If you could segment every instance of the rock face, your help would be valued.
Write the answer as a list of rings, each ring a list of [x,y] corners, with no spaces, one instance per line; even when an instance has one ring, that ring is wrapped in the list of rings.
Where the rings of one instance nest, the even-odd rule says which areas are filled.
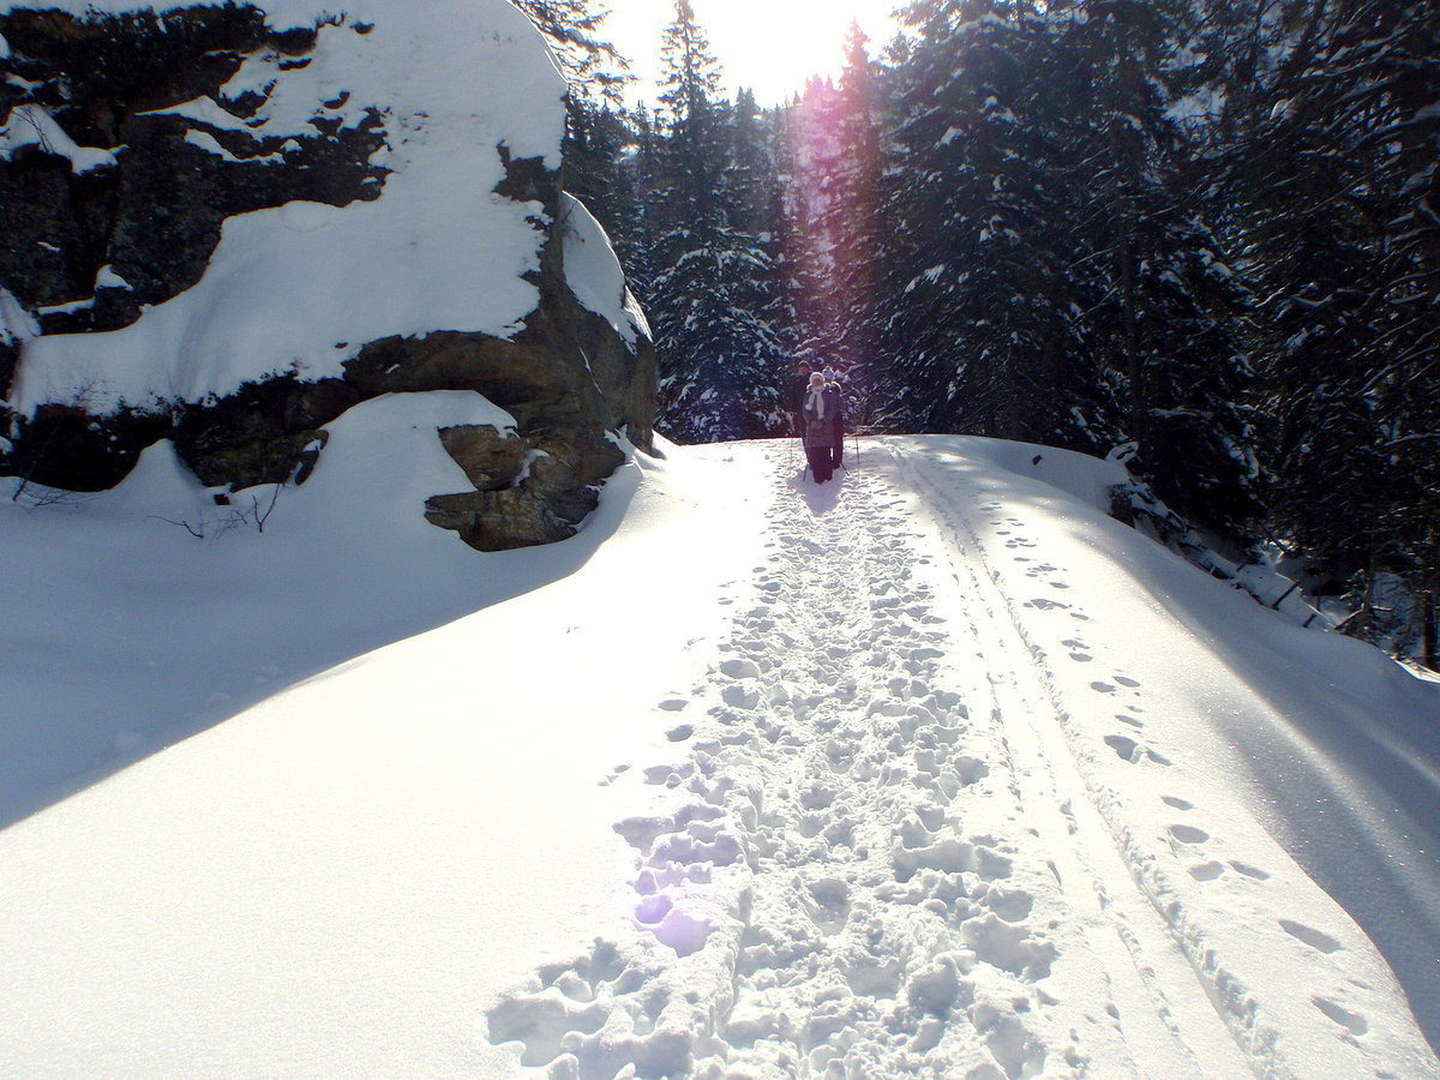
[[[568,222],[558,151],[562,93],[540,39],[504,0],[439,0],[428,15],[373,1],[352,4],[352,14],[275,22],[258,6],[208,4],[157,13],[114,1],[88,13],[8,8],[0,1],[0,379],[11,438],[0,471],[55,487],[98,491],[121,481],[146,446],[166,437],[207,487],[302,482],[325,458],[323,426],[357,403],[382,394],[449,389],[477,391],[515,416],[517,433],[503,439],[492,427],[436,431],[476,490],[436,494],[422,512],[485,551],[563,539],[596,504],[598,486],[624,459],[612,431],[648,450],[654,415],[656,357],[646,329],[619,276],[605,279],[603,303],[567,279]],[[518,62],[541,94],[514,131],[477,127],[474,115],[518,113],[502,96],[515,68],[458,89],[455,109],[437,90],[404,103],[384,100],[389,49],[400,67],[446,43],[448,18],[495,50],[492,56],[450,55],[450,63]],[[323,290],[298,267],[308,258],[331,274],[328,257],[353,264]],[[295,271],[294,289],[277,291],[272,267]],[[387,39],[388,19],[405,21],[410,38]],[[462,254],[424,261],[424,252],[447,243]],[[449,218],[431,210],[447,198],[460,208]],[[376,281],[379,295],[348,295]],[[251,293],[247,273],[269,283]],[[413,276],[393,265],[416,258]],[[512,144],[545,152],[521,157]]]

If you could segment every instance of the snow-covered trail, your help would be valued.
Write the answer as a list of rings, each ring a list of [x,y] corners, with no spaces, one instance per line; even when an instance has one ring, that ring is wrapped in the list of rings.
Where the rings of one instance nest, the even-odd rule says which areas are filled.
[[[12,618],[0,685],[0,806],[19,819],[0,830],[1,1075],[23,1077],[354,1077],[801,1078],[1235,1077],[1440,1079],[1440,691],[1358,641],[1295,627],[1106,515],[1122,466],[1049,448],[950,435],[867,440],[862,465],[821,489],[802,479],[792,446],[741,442],[639,455],[610,484],[588,528],[562,544],[480,557],[415,510],[461,475],[431,433],[439,405],[470,423],[476,403],[448,394],[437,402],[405,395],[356,408],[334,427],[331,464],[285,502],[266,531],[226,533],[203,545],[166,523],[210,501],[160,445],[118,490],[66,508],[5,507]]]
[[[1108,634],[1083,605],[1084,588],[1046,555],[1044,530],[1029,529],[1022,509],[934,472],[935,459],[898,441],[868,446],[863,467],[822,489],[799,480],[787,447],[764,448],[777,485],[764,561],[724,599],[737,613],[702,682],[659,703],[674,716],[671,758],[619,766],[608,781],[653,786],[658,810],[615,825],[636,851],[630,939],[599,939],[585,957],[540,969],[535,983],[490,1010],[490,1042],[523,1046],[520,1065],[550,1077],[1023,1077],[1440,1076],[1389,970],[1355,927],[1252,820],[1230,849],[1266,865],[1230,857],[1211,831],[1245,816],[1222,802],[1208,813],[1186,773],[1148,737],[1147,690],[1128,670],[1095,672],[1085,690],[1110,710],[1095,754],[1083,713],[1067,708],[1067,678],[1027,625],[1026,614],[1064,627],[1063,662],[1087,673]],[[997,568],[978,536],[997,533],[1014,567]],[[1105,766],[1134,771],[1133,798],[1119,796]],[[1224,919],[1195,896],[1215,886]],[[1039,594],[1022,597],[1007,584],[1013,571]]]

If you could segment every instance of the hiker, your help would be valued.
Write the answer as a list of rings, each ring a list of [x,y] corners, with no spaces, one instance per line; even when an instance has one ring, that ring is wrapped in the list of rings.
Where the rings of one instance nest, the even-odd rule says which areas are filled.
[[[832,470],[842,467],[845,426],[845,409],[839,375],[831,369],[826,369],[823,373],[830,402],[833,406],[833,414],[828,408],[826,413],[833,416],[834,437],[831,460]]]
[[[802,361],[797,363],[795,371],[787,386],[785,405],[793,415],[796,435],[804,437],[805,419],[803,414],[804,402],[810,380],[811,372],[809,364]]]
[[[828,391],[824,377],[820,372],[813,372],[810,376],[803,401],[802,414],[805,424],[802,436],[806,455],[813,476],[817,484],[826,482],[833,476],[832,449],[835,438],[834,417],[838,395],[833,395]]]

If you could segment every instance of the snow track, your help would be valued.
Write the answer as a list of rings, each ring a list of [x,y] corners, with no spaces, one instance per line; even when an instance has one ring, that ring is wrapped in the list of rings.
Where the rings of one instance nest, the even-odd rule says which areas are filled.
[[[962,506],[893,447],[868,449],[865,466],[820,489],[798,478],[785,449],[768,449],[780,489],[769,512],[768,560],[725,598],[737,612],[702,685],[657,703],[673,715],[673,759],[617,770],[605,782],[643,782],[660,790],[660,811],[615,825],[637,852],[628,940],[599,940],[586,956],[539,970],[537,982],[488,1013],[490,1042],[523,1044],[520,1064],[533,1075],[581,1080],[621,1077],[833,1078],[1214,1077],[1303,1075],[1284,1060],[1251,992],[1225,967],[1147,857],[1107,812],[1106,794],[1076,755],[1044,651],[1031,644],[998,577],[988,568],[969,519],[975,509],[1011,534],[1016,551],[1034,546],[998,501]],[[1148,768],[1169,764],[1133,727],[1104,740],[1106,751]],[[1177,796],[1163,799],[1178,847],[1204,846],[1206,832],[1183,819],[1192,804]],[[1074,624],[1072,658],[1085,657],[1085,612],[1059,599],[1026,600]],[[1036,570],[1058,596],[1069,586],[1055,566],[1037,561]]]
[[[1084,1075],[1101,1062],[1107,1075],[1138,1075],[1163,1058],[1166,1076],[1200,1075],[1180,1023],[1154,978],[1142,982],[1114,936],[1097,949],[1111,905],[1098,878],[1060,837],[1077,828],[1073,808],[1058,803],[1042,765],[1017,761],[1006,717],[1027,725],[1034,705],[1020,694],[1012,667],[983,659],[995,645],[957,597],[955,571],[916,521],[912,501],[872,473],[856,472],[834,489],[785,490],[771,511],[771,560],[755,570],[755,601],[739,614],[709,684],[662,707],[708,712],[670,732],[691,751],[681,762],[648,768],[645,781],[677,792],[673,812],[617,825],[642,856],[633,899],[636,922],[653,936],[638,949],[603,943],[580,964],[541,972],[543,990],[508,1002],[489,1016],[492,1041],[524,1041],[524,1062],[558,1077],[609,1078],[633,1064],[641,1075],[755,1076]],[[1144,1063],[1127,1043],[1127,1022],[1159,1013]],[[1038,984],[1071,986],[1064,1001]],[[968,675],[953,664],[974,657]]]

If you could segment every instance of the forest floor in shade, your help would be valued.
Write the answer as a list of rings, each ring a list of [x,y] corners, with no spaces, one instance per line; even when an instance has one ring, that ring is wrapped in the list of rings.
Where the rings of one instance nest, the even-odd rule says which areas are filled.
[[[64,1076],[88,1066],[116,1076],[396,1075],[577,1078],[1184,1077],[1440,1077],[1440,875],[1434,854],[1440,817],[1440,691],[1359,642],[1296,627],[1104,515],[1119,466],[1048,448],[952,436],[869,440],[833,484],[814,486],[786,442],[676,449],[607,496],[606,541],[537,588],[336,667],[128,766],[0,831],[0,854],[14,870],[0,888],[0,945],[24,975],[0,1014],[12,1035],[0,1057],[18,1076]]]

